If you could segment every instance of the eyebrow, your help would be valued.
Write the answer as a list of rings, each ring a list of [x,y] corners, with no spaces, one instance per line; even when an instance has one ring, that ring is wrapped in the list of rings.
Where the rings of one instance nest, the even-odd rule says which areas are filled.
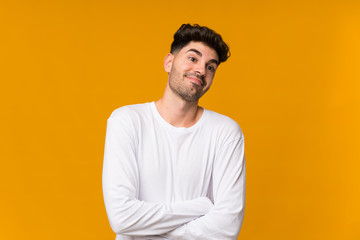
[[[191,51],[192,52],[196,53],[198,56],[202,57],[202,53],[196,49],[192,48],[187,51],[186,52],[186,53]],[[207,62],[212,63],[216,63],[214,64],[219,65],[219,63],[216,59],[212,59]]]

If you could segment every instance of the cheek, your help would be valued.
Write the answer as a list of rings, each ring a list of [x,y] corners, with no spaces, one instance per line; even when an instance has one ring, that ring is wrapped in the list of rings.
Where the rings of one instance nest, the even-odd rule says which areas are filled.
[[[194,67],[192,62],[184,62],[184,63],[180,65],[182,66],[180,66],[182,70],[186,71],[190,71],[193,70]]]
[[[214,76],[214,74],[210,73],[208,77],[207,75],[207,83],[209,87],[211,84],[212,84]]]

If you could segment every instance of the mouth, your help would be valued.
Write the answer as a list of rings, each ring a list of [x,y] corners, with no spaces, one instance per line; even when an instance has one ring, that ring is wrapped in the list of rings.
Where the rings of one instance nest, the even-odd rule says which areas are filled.
[[[186,76],[190,81],[196,85],[204,87],[203,86],[205,85],[205,81],[203,80],[201,76],[199,76],[199,77],[194,74],[185,74],[185,78]]]

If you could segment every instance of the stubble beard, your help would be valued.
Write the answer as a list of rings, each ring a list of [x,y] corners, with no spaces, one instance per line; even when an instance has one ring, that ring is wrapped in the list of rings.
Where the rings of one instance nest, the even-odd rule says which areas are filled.
[[[200,98],[206,91],[204,91],[202,86],[199,86],[191,83],[190,86],[185,82],[185,75],[178,72],[173,68],[170,72],[169,75],[169,86],[173,93],[174,93],[185,101],[190,102],[195,102],[199,100]]]

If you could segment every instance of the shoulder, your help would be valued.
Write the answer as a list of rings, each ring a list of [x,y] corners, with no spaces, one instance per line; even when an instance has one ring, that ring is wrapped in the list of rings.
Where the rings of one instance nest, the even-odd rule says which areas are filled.
[[[206,110],[206,116],[207,114],[206,120],[208,127],[215,130],[221,134],[221,135],[225,135],[229,137],[234,139],[237,138],[243,138],[244,136],[242,131],[239,125],[236,121],[231,118],[227,116],[210,110]]]
[[[114,134],[117,136],[128,136],[135,141],[137,138],[137,134],[141,129],[140,125],[142,120],[150,111],[150,103],[145,103],[141,104],[128,105],[117,108],[113,111],[107,121],[107,130],[108,134]]]

